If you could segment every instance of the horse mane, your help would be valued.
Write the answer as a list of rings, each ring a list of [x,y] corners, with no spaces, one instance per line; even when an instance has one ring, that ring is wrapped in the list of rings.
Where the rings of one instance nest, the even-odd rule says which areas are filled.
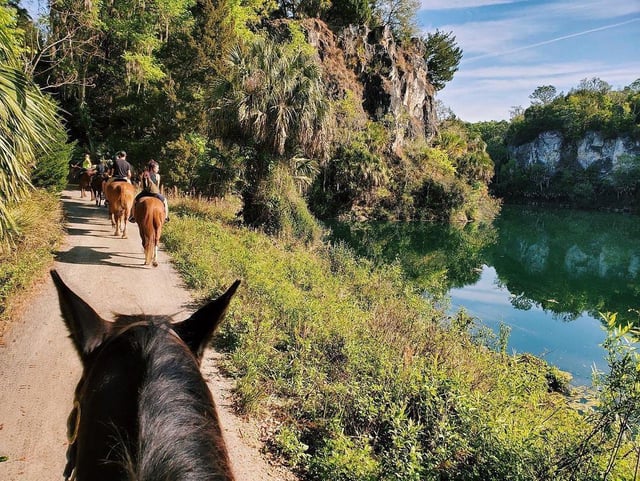
[[[232,479],[217,415],[209,390],[200,372],[198,363],[194,355],[172,330],[168,316],[149,316],[145,317],[118,315],[116,319],[116,325],[128,326],[145,321],[143,325],[132,327],[124,334],[140,355],[143,379],[137,397],[138,427],[137,442],[122,453],[124,466],[130,481],[147,481],[167,479],[183,481],[210,479]]]

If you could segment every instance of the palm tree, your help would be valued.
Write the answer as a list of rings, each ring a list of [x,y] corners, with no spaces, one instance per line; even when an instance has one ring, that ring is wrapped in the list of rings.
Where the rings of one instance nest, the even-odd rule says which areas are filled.
[[[40,91],[24,74],[24,65],[19,64],[19,52],[21,43],[20,32],[16,27],[15,20],[10,9],[0,3],[0,241],[9,241],[11,232],[15,229],[15,222],[8,209],[12,203],[20,201],[30,188],[30,169],[35,163],[37,150],[46,150],[47,142],[51,140],[53,131],[58,124],[55,104],[45,96]]]
[[[260,186],[269,176],[275,164],[281,164],[297,155],[312,158],[322,153],[326,131],[325,124],[328,108],[319,66],[313,57],[301,49],[257,36],[255,40],[245,51],[237,46],[230,55],[228,77],[217,83],[213,123],[219,131],[226,131],[227,135],[235,132],[239,143],[246,143],[256,149],[256,156],[247,163],[247,185],[243,193],[245,222],[254,224],[261,223],[268,205],[259,202]]]

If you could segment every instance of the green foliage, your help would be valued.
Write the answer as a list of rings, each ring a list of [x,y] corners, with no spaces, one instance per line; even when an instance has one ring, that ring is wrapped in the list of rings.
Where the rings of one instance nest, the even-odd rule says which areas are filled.
[[[626,89],[615,93],[607,83],[597,78],[584,79],[577,88],[562,96],[555,96],[555,89],[551,86],[538,87],[531,96],[534,101],[532,105],[524,111],[524,116],[514,118],[506,135],[506,140],[509,144],[518,145],[531,141],[544,131],[558,130],[568,140],[580,139],[588,130],[602,131],[606,137],[626,133],[634,137],[640,136],[640,130],[634,112],[633,105],[637,100],[632,89]]]
[[[60,125],[59,131],[55,134],[55,139],[48,145],[47,150],[43,151],[38,154],[38,160],[37,164],[31,173],[31,182],[33,186],[47,189],[56,192],[62,191],[66,186],[68,181],[69,167],[73,153],[76,149],[76,142],[67,142],[67,135]]]
[[[36,162],[36,156],[39,151],[46,151],[48,143],[59,128],[59,120],[54,102],[42,93],[24,73],[25,67],[20,55],[22,48],[22,31],[16,28],[15,11],[6,6],[4,0],[0,5],[0,245],[11,241],[12,236],[16,233],[17,224],[11,214],[11,205],[24,199],[30,188],[30,169]]]
[[[560,467],[565,470],[576,472],[584,470],[584,458],[602,454],[604,458],[598,467],[599,479],[631,479],[633,471],[637,477],[640,461],[640,434],[638,430],[640,423],[640,355],[637,351],[637,344],[640,339],[631,324],[620,325],[615,314],[608,313],[602,315],[608,325],[609,333],[603,344],[608,353],[607,359],[609,367],[609,373],[594,372],[594,382],[599,394],[598,408],[592,415],[592,429],[576,449],[567,453]],[[610,449],[603,452],[603,446],[606,442]]]
[[[174,141],[168,142],[163,148],[161,154],[161,162],[166,165],[164,176],[164,181],[169,185],[174,185],[184,191],[189,192],[194,188],[198,166],[204,162],[206,151],[206,139],[196,134],[190,134],[186,135],[182,135]]]
[[[639,196],[640,192],[640,156],[623,155],[617,158],[616,164],[610,174],[610,179],[611,185],[619,198],[633,198],[640,200]]]
[[[486,145],[486,150],[495,165],[496,174],[498,174],[500,167],[508,161],[508,151],[505,142],[505,136],[510,124],[506,121],[491,121],[487,122],[481,122],[465,125],[473,134],[478,135]]]
[[[496,164],[496,174],[492,187],[496,194],[505,198],[522,200],[535,199],[553,202],[569,203],[578,207],[615,206],[633,207],[639,205],[638,193],[640,178],[635,159],[631,156],[624,156],[583,167],[576,163],[570,164],[563,155],[558,166],[551,168],[540,163],[531,165],[516,165],[515,159],[510,160],[505,146],[516,147],[535,140],[543,132],[557,132],[562,137],[566,147],[577,144],[591,131],[597,132],[605,139],[620,137],[640,138],[639,95],[632,85],[618,91],[612,90],[610,85],[597,78],[582,80],[577,88],[573,89],[566,95],[557,95],[553,86],[538,87],[531,96],[532,105],[520,115],[514,117],[506,129],[483,125],[475,125],[471,128],[479,131],[488,145],[487,150]]]
[[[243,216],[245,221],[254,226],[259,226],[267,233],[300,240],[313,245],[320,239],[321,233],[320,227],[301,196],[291,174],[290,167],[283,165],[279,165],[274,167],[270,174],[255,185],[255,190],[247,191],[243,194],[244,205]]]
[[[489,195],[487,185],[493,175],[493,163],[479,134],[455,119],[443,124],[437,137],[430,144],[424,141],[406,142],[401,158],[397,159],[388,154],[389,132],[381,122],[369,122],[363,127],[350,119],[347,109],[349,105],[346,99],[335,107],[345,121],[344,137],[340,135],[332,157],[317,178],[310,195],[310,202],[315,213],[322,217],[435,220],[447,222],[475,220],[485,222],[494,218],[499,209],[498,202]]]
[[[266,38],[256,37],[246,53],[237,47],[230,56],[228,78],[220,80],[217,85],[217,95],[215,99],[214,121],[222,133],[230,134],[238,130],[248,144],[255,144],[256,148],[272,156],[290,155],[299,150],[308,155],[321,148],[324,121],[328,106],[325,100],[319,68],[313,57],[301,49],[294,49]]]
[[[255,152],[249,148],[242,148],[235,146],[225,149],[220,148],[214,145],[208,149],[208,158],[204,159],[198,166],[197,173],[194,180],[194,189],[200,194],[211,197],[223,197],[229,194],[240,194],[242,181],[244,177],[244,168],[248,163],[250,158],[255,157]]]
[[[239,48],[233,51],[230,60],[228,78],[218,81],[213,121],[217,126],[220,134],[234,139],[238,144],[255,149],[255,155],[247,159],[245,170],[245,187],[243,191],[244,210],[243,215],[246,222],[255,226],[263,226],[270,232],[278,233],[291,230],[309,240],[313,237],[314,223],[302,199],[297,196],[290,202],[284,192],[278,192],[274,187],[285,188],[285,183],[273,182],[274,171],[288,164],[284,159],[296,157],[300,153],[306,157],[313,157],[323,151],[324,129],[329,106],[325,99],[319,67],[314,58],[304,49],[295,46],[301,41],[295,27],[291,32],[293,43],[278,43],[270,39],[257,37],[245,53]],[[276,210],[285,208],[286,212]]]
[[[329,22],[338,26],[357,25],[368,25],[372,15],[371,4],[368,0],[333,0],[326,16]]]
[[[357,439],[338,433],[334,439],[330,439],[321,447],[319,452],[312,460],[310,464],[310,472],[313,479],[321,480],[330,479],[338,481],[375,481],[379,479],[379,468],[373,457],[372,447],[365,440]]]
[[[218,340],[229,352],[229,372],[237,378],[239,404],[249,413],[260,413],[287,420],[270,442],[307,479],[445,479],[594,480],[601,466],[605,468],[616,439],[602,439],[589,456],[580,459],[571,472],[556,465],[568,453],[577,451],[594,426],[586,417],[569,407],[564,397],[549,391],[550,379],[555,376],[544,362],[531,357],[513,357],[499,351],[505,340],[496,339],[495,352],[478,343],[468,322],[451,326],[443,313],[425,299],[421,291],[405,283],[403,270],[392,264],[375,265],[358,257],[341,245],[304,248],[301,243],[277,242],[256,231],[236,228],[235,223],[206,221],[199,212],[177,206],[180,213],[166,226],[165,241],[186,281],[208,297],[217,293],[236,276],[244,280],[238,302],[234,302]],[[631,472],[627,463],[615,467],[620,479]]]
[[[0,336],[3,330],[3,322],[13,314],[12,307],[22,293],[31,286],[34,281],[42,276],[50,266],[53,261],[54,251],[63,236],[63,225],[62,212],[58,196],[50,192],[35,190],[19,204],[12,207],[10,213],[17,220],[18,228],[20,233],[11,249],[0,251]]]
[[[375,153],[375,149],[371,149],[371,144],[365,143],[361,138],[354,138],[350,142],[339,145],[333,157],[326,166],[322,176],[318,177],[311,198],[319,201],[311,201],[312,208],[320,217],[328,217],[338,212],[349,210],[355,202],[369,202],[376,189],[388,183],[390,175],[389,169],[383,157]],[[320,186],[324,183],[324,189]]]
[[[543,86],[537,87],[534,91],[529,97],[532,101],[532,105],[546,105],[552,102],[556,98],[557,94],[556,88],[551,85],[547,85]]]
[[[373,23],[385,27],[389,27],[393,33],[395,38],[402,42],[409,42],[411,38],[415,37],[417,29],[416,22],[416,15],[420,4],[419,0],[372,0],[373,10],[372,15],[373,19]]]
[[[458,69],[463,53],[456,43],[456,38],[452,31],[447,33],[436,30],[436,33],[428,33],[426,37],[422,39],[425,49],[424,57],[427,64],[428,73],[427,74],[430,82],[436,90],[442,90],[448,82],[452,80],[455,73]]]
[[[307,453],[309,446],[303,443],[299,438],[299,433],[295,426],[286,425],[282,425],[274,437],[276,448],[279,454],[288,459],[291,466],[296,467],[308,460],[309,456]]]

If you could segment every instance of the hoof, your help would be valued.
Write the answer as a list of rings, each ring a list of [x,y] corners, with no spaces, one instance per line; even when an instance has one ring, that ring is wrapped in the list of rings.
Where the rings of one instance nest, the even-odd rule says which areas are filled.
[[[158,266],[158,262],[157,261],[153,261],[152,265],[154,266],[152,267],[156,267]]]

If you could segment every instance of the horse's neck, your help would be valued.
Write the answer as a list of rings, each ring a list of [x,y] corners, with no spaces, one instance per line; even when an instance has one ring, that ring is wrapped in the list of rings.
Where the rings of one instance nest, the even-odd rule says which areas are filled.
[[[138,468],[141,475],[140,480],[149,481],[160,479],[170,479],[178,481],[189,479],[216,479],[230,481],[234,480],[231,470],[219,423],[208,388],[193,359],[183,351],[184,347],[171,343],[158,343],[157,351],[150,350],[153,357],[147,360],[147,381],[140,391],[138,402],[138,413],[139,439]]]
[[[79,388],[82,405],[78,438],[71,450],[78,481],[154,481],[165,479],[184,481],[197,479],[234,480],[213,401],[195,359],[183,344],[165,330],[138,329],[134,326],[110,343],[103,351],[96,353],[90,369]]]

